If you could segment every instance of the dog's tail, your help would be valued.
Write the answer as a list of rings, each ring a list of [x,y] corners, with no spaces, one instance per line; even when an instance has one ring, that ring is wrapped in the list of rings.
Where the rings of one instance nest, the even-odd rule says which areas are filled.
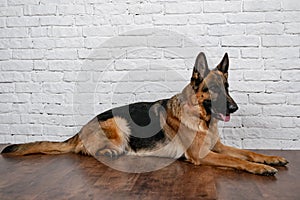
[[[23,144],[16,144],[10,145],[6,147],[2,150],[1,154],[18,155],[40,154],[53,154],[74,153],[78,153],[82,150],[78,149],[78,148],[80,141],[78,134],[76,134],[76,135],[69,139],[63,142],[50,142],[46,141],[40,142],[35,142]]]

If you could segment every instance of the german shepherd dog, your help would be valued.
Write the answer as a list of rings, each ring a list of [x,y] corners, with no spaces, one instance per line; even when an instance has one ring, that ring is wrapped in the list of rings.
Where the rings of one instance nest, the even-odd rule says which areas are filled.
[[[36,142],[24,144],[16,144],[8,146],[2,151],[2,154],[11,155],[24,155],[40,153],[45,154],[59,154],[72,152],[95,156],[102,156],[117,157],[124,154],[142,156],[152,156],[172,158],[176,159],[183,156],[186,160],[195,165],[206,165],[226,167],[242,170],[255,174],[264,175],[274,175],[278,170],[268,165],[275,165],[282,166],[288,163],[286,159],[276,156],[269,156],[227,146],[221,143],[218,132],[218,121],[230,121],[230,114],[238,110],[238,106],[229,94],[228,74],[229,60],[227,53],[224,56],[220,63],[212,70],[209,69],[205,55],[202,51],[196,58],[190,83],[179,93],[169,99],[164,99],[153,102],[141,102],[111,109],[98,115],[84,126],[75,136],[63,142]]]

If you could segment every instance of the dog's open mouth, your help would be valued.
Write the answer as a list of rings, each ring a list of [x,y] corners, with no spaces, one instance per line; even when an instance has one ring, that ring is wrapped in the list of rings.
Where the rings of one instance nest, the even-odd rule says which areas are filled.
[[[230,121],[230,115],[231,114],[227,113],[225,115],[222,113],[218,113],[212,112],[212,116],[215,118],[223,121],[226,122]]]
[[[221,120],[226,122],[230,121],[230,114],[222,115],[224,114],[218,113],[219,116]]]

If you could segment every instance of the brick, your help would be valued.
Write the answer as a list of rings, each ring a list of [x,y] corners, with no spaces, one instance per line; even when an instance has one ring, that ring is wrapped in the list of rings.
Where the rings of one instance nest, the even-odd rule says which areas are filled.
[[[69,26],[74,24],[74,20],[73,16],[41,16],[40,19],[40,24],[43,26]]]
[[[86,37],[88,38],[84,38],[84,45],[82,45],[86,48],[97,48],[101,47],[101,44],[108,41],[109,39],[109,37]]]
[[[280,23],[262,23],[258,24],[254,24],[248,25],[246,27],[246,32],[247,34],[256,35],[269,34],[273,35],[274,34],[283,34],[284,30],[284,25]]]
[[[243,7],[243,11],[252,12],[263,11],[261,12],[268,11],[276,11],[281,9],[281,4],[280,0],[265,0],[257,1],[259,0],[254,0],[252,1],[244,1]]]
[[[282,75],[281,73],[282,80],[289,81],[300,81],[300,71],[298,70],[289,70],[287,71],[282,71]]]
[[[204,9],[203,7],[204,12],[212,13],[216,13],[221,12],[219,13],[234,12],[240,12],[241,10],[241,2],[235,1],[225,1],[227,2],[221,1],[205,1],[204,4]]]
[[[264,64],[266,69],[268,70],[271,69],[276,69],[280,70],[285,69],[285,70],[296,69],[300,69],[299,64],[299,60],[297,58],[283,59],[285,60],[274,59],[270,58],[272,59],[266,59]]]
[[[94,14],[96,15],[105,16],[108,12],[111,15],[115,15],[126,14],[127,9],[127,5],[125,3],[121,3],[117,4],[107,3],[109,4],[95,4],[94,7]]]
[[[33,62],[31,61],[1,61],[0,64],[0,68],[4,71],[31,71],[33,68]]]
[[[52,28],[51,32],[51,36],[56,37],[77,37],[81,36],[81,29],[76,27],[54,27],[56,28]]]
[[[9,114],[10,115],[5,114],[1,114],[0,117],[0,124],[19,124],[20,122],[20,117],[19,115]]]
[[[72,83],[59,83],[61,84],[53,83],[45,83],[42,85],[43,91],[43,92],[47,92],[56,94],[63,93],[73,93],[74,91],[74,86],[76,86]]]
[[[101,43],[101,47],[115,48],[116,47],[146,47],[147,45],[147,37],[139,36],[134,36],[136,37],[130,36],[117,36],[119,37],[115,37],[102,44]]]
[[[10,6],[8,7],[1,7],[0,10],[0,16],[3,17],[21,16],[23,15],[23,11],[22,6]]]
[[[255,71],[245,71],[244,73],[244,77],[245,81],[258,81],[256,80],[265,81],[279,81],[281,76],[279,75],[281,74],[280,71],[271,70],[267,71],[262,71],[259,70]]]
[[[287,101],[288,105],[300,105],[300,94],[294,93],[292,94],[288,94],[287,97]]]
[[[85,14],[85,6],[83,5],[59,5],[57,6],[58,14],[63,15],[72,15]]]
[[[177,4],[179,3],[170,4],[166,4],[165,7],[165,13],[168,14],[186,14],[197,13],[201,13],[202,11],[202,3],[198,3],[190,2],[188,3],[183,3]]]
[[[175,32],[176,35],[180,35],[184,37],[185,38],[191,38],[195,39],[203,35],[203,36],[207,34],[206,27],[203,25],[187,25],[183,27],[181,26],[170,26],[170,31]],[[197,35],[195,38],[195,33],[197,33]]]
[[[164,81],[165,79],[165,73],[158,71],[152,71],[154,72],[146,71],[136,71],[138,72],[133,71],[128,73],[129,79],[131,81]]]
[[[231,59],[231,64],[229,65],[234,66],[234,69],[244,69],[253,70],[262,69],[263,67],[263,61],[258,59]]]
[[[222,36],[221,43],[222,47],[230,46],[235,47],[258,47],[259,45],[259,38],[255,36],[224,36],[223,38]]]
[[[247,149],[251,148],[256,149],[276,149],[280,150],[289,149],[298,149],[300,145],[298,140],[294,140],[270,139],[247,139],[243,140],[243,148]]]
[[[15,86],[15,92],[20,93],[37,93],[42,92],[42,87],[40,83],[16,83]]]
[[[244,75],[244,70],[234,70],[230,71],[230,74],[228,78],[229,81],[242,81],[244,80],[243,73]]]
[[[54,103],[58,104],[59,103],[63,103],[64,99],[63,95],[61,94],[53,94],[37,93],[33,93],[31,96],[31,102],[34,103]]]
[[[299,26],[300,28],[300,23],[286,23],[285,26],[285,32],[287,33],[298,34],[300,33]]]
[[[33,40],[32,38],[32,43],[34,48],[39,49],[53,49],[55,46],[55,41],[51,38],[34,38]]]
[[[20,48],[32,48],[32,41],[31,39],[23,38],[14,38],[10,39],[1,39],[0,42],[0,48],[3,49],[11,48],[15,49]]]
[[[86,15],[78,15],[76,16],[75,17],[75,25],[81,26],[84,25],[93,25],[94,23],[94,16]]]
[[[77,71],[81,69],[82,67],[82,62],[78,61],[68,60],[52,60],[54,61],[49,61],[49,70],[54,71],[64,71],[62,72],[69,71]]]
[[[298,58],[299,56],[299,49],[295,47],[275,47],[273,48],[262,48],[262,58],[270,58],[281,59]]]
[[[18,38],[27,37],[28,35],[27,29],[22,27],[18,28],[6,28],[1,30],[0,33],[0,38]]]
[[[24,50],[13,50],[13,54],[12,55],[13,59],[20,59],[29,60],[42,59],[44,58],[45,50],[37,49],[26,49]]]
[[[73,4],[74,2],[74,0],[40,0],[41,4],[57,4],[55,5],[60,4]]]
[[[238,92],[247,92],[251,93],[264,92],[265,90],[265,84],[264,84],[260,82],[252,81],[254,82],[238,82],[232,81],[231,84],[231,91]]]
[[[236,114],[236,115],[241,116],[258,116],[262,114],[262,107],[258,105],[241,105],[243,106],[239,106],[239,108]]]
[[[32,74],[32,80],[35,82],[57,82],[62,81],[63,73],[59,72],[49,72],[46,71],[42,72],[37,72]]]
[[[182,37],[176,36],[156,36],[152,37],[148,37],[148,45],[151,47],[178,47],[182,46]]]
[[[240,25],[212,25],[208,27],[208,34],[214,36],[234,35],[243,35],[245,32],[245,27],[246,26],[238,24]]]
[[[16,135],[41,135],[43,131],[43,129],[42,125],[32,124],[25,124],[27,125],[21,124],[17,124],[19,125],[12,125],[11,128],[11,133],[15,134]]]
[[[162,50],[158,49],[151,49],[147,48],[143,49],[139,48],[141,49],[136,49],[128,52],[127,54],[127,58],[132,59],[158,59],[162,58],[163,53]]]
[[[5,27],[5,19],[0,19],[0,26],[1,28]]]
[[[251,23],[261,23],[265,21],[265,13],[259,13],[252,12],[248,13],[229,13],[225,15],[228,22],[232,24]]]
[[[283,10],[290,10],[294,11],[296,10],[300,10],[300,5],[299,1],[295,0],[286,0],[282,2],[282,6]]]
[[[110,21],[111,25],[128,25],[133,24],[134,18],[133,16],[127,15],[113,15],[112,17],[111,15]]]
[[[64,136],[68,136],[72,135],[76,132],[76,128],[72,127],[56,126],[44,126],[43,133],[45,135],[49,135]]]
[[[152,18],[151,18],[147,15],[135,15],[134,18],[134,23],[138,25],[152,24]]]
[[[93,74],[93,81],[96,82],[100,83],[103,82],[107,82],[111,83],[118,82],[128,82],[129,80],[129,74],[133,73],[135,72],[121,71],[104,71],[106,72],[94,73]]]
[[[27,15],[31,16],[42,15],[55,15],[56,13],[56,6],[54,5],[27,5],[26,7],[25,5],[24,12],[25,17]]]
[[[94,36],[101,37],[105,36],[103,37],[109,37],[107,36],[111,37],[115,35],[116,35],[116,29],[114,27],[108,26],[97,26],[93,27],[84,27],[83,30],[83,36],[87,36],[89,37]]]
[[[48,35],[50,28],[48,27],[32,27],[31,30],[31,37],[44,37],[48,36]]]
[[[286,95],[280,94],[270,94],[262,93],[264,94],[257,93],[259,94],[250,94],[249,96],[249,100],[251,104],[259,104],[263,105],[278,104],[285,104],[286,102]]]
[[[252,128],[254,127],[259,128],[280,128],[280,117],[243,117],[242,120],[243,127],[247,127]]]
[[[8,5],[26,5],[31,4],[35,5],[39,4],[39,0],[7,0]]]
[[[14,92],[15,88],[14,89],[14,84],[12,83],[1,83],[0,88],[0,93],[10,93]]]
[[[284,117],[282,118],[280,123],[282,128],[295,128],[296,126],[296,124],[294,122],[294,117]]]
[[[34,27],[39,26],[39,18],[35,17],[9,17],[8,19],[7,17],[6,24],[7,22],[7,27]]]
[[[90,50],[86,49],[82,49],[78,50],[78,57],[82,59],[101,59],[105,60],[111,58],[111,56],[108,50],[109,49],[102,48],[100,49]]]
[[[220,42],[220,41],[219,37],[211,36],[199,36],[195,38],[184,38],[184,46],[187,47],[197,47],[201,46],[205,47],[212,46],[218,46]]]
[[[189,23],[192,24],[224,24],[225,22],[226,17],[222,14],[214,13],[204,13],[206,14],[190,15],[189,18]]]
[[[300,92],[300,83],[298,82],[276,82],[272,83],[266,84],[266,92],[271,93],[296,93]]]
[[[145,4],[140,4],[130,5],[128,9],[128,12],[131,14],[136,15],[153,14],[158,14],[163,12],[163,5],[157,4],[151,4],[147,3]]]
[[[0,50],[0,60],[9,60],[12,56],[11,55],[11,51],[9,50]]]
[[[11,72],[1,71],[0,74],[0,81],[1,83],[14,82],[24,82],[29,81],[31,76],[30,73],[20,72],[15,72],[17,71]]]
[[[10,132],[10,127],[7,125],[5,125],[1,124],[0,127],[0,132],[1,134],[0,135],[9,134]],[[6,140],[6,139],[5,137],[3,141],[2,139],[3,144]]]
[[[85,82],[91,79],[91,73],[87,72],[83,72],[84,71],[80,72],[64,72],[64,75],[63,80],[66,82]]]
[[[241,51],[241,57],[244,58],[253,58],[251,59],[255,58],[255,59],[259,58],[261,53],[260,54],[260,49],[258,48],[242,48]]]
[[[298,106],[283,105],[279,106],[272,106],[271,105],[263,107],[263,111],[264,115],[271,116],[286,116],[295,117],[299,116],[300,111],[300,107]]]
[[[33,64],[33,69],[38,70],[46,70],[48,67],[48,62],[43,60],[35,60]]]
[[[84,46],[84,39],[80,37],[76,38],[64,38],[54,39],[55,45],[55,47],[60,48],[79,48]]]
[[[73,60],[77,58],[77,53],[76,49],[55,49],[47,51],[45,57],[50,60],[62,59],[69,60]]]
[[[153,16],[153,24],[156,25],[183,25],[187,24],[188,20],[188,16],[184,15],[166,15],[164,16]]]

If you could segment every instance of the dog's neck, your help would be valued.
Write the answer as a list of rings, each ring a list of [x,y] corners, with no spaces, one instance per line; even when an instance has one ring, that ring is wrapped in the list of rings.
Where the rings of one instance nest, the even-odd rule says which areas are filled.
[[[186,101],[184,97],[181,93],[179,93],[171,98],[167,105],[167,113],[173,117],[177,119],[184,125],[189,128],[193,130],[200,131],[204,131],[209,128],[209,127],[211,120],[211,116],[206,114],[206,112],[203,105],[193,105]]]

